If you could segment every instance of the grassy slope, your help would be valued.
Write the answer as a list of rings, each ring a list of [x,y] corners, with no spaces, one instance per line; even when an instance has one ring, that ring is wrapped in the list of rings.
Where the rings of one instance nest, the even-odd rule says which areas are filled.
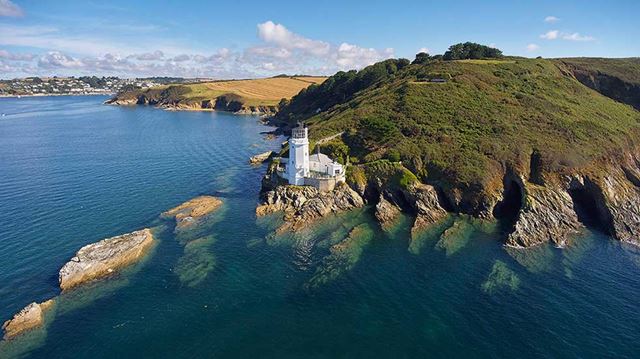
[[[356,153],[363,163],[385,156],[392,149],[398,150],[404,163],[426,181],[438,183],[443,187],[474,188],[483,187],[491,180],[496,168],[508,164],[520,165],[529,161],[531,153],[536,150],[542,154],[545,170],[554,172],[586,165],[595,159],[608,153],[616,153],[637,141],[640,128],[640,113],[631,107],[614,101],[588,88],[577,81],[556,61],[540,59],[510,59],[503,61],[460,61],[438,62],[426,65],[411,65],[398,72],[394,77],[360,92],[349,103],[340,104],[306,120],[312,127],[311,135],[316,138],[342,131],[350,131],[350,138],[356,138],[367,130],[361,126],[363,118],[373,118],[391,122],[395,130],[393,138],[377,143],[369,143],[359,150],[352,145],[352,153]],[[444,84],[414,83],[419,73],[450,73],[454,79]]]
[[[171,88],[178,90],[175,100],[190,102],[197,102],[205,100],[211,100],[223,95],[231,95],[242,103],[247,106],[275,106],[283,98],[289,98],[296,94],[301,90],[311,85],[323,82],[325,77],[281,77],[274,78],[220,81],[180,85],[169,85],[156,87],[146,90],[137,91],[130,93],[121,94],[118,96],[136,96],[140,93],[152,94]]]

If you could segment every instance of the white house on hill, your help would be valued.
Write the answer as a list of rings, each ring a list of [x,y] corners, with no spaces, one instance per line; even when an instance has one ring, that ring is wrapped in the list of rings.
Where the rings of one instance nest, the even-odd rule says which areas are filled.
[[[289,140],[289,159],[282,159],[286,164],[286,168],[280,168],[278,174],[283,178],[287,180],[289,184],[298,185],[306,185],[313,186],[323,191],[330,191],[335,187],[336,183],[345,181],[345,170],[343,165],[333,160],[326,155],[321,153],[309,155],[308,128],[300,124],[292,130],[292,134]]]

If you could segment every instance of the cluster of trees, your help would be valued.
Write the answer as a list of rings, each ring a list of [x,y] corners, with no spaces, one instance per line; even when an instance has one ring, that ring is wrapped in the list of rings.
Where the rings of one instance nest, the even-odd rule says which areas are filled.
[[[470,42],[464,42],[466,43],[461,43],[450,46],[443,56],[444,60],[479,59],[486,58],[499,58],[503,56],[502,51],[496,48]]]
[[[278,118],[282,120],[293,122],[299,120],[303,120],[313,115],[318,112],[326,110],[337,104],[349,101],[357,92],[370,87],[391,77],[400,70],[410,64],[409,60],[405,59],[389,59],[367,67],[359,71],[352,70],[347,72],[341,71],[330,77],[320,85],[313,85],[303,90],[289,101],[284,100],[280,102],[279,107]]]

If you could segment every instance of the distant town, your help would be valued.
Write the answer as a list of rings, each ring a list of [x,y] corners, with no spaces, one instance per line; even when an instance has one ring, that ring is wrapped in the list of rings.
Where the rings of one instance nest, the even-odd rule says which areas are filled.
[[[157,86],[169,83],[180,83],[201,81],[201,79],[189,79],[166,77],[124,79],[116,77],[101,77],[93,76],[71,77],[31,77],[7,80],[0,80],[0,97],[15,96],[62,95],[97,95],[102,94],[107,95],[117,93],[128,88],[145,88]]]

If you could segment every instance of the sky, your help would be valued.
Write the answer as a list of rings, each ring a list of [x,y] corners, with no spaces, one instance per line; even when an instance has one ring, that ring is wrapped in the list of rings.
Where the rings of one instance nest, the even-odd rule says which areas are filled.
[[[0,78],[35,76],[76,76],[89,75],[129,77],[163,76],[216,78],[220,79],[265,77],[283,73],[328,75],[340,70],[358,69],[384,59],[394,57],[414,58],[416,53],[443,54],[451,44],[470,41],[497,47],[507,55],[555,57],[595,56],[600,57],[640,57],[640,1],[517,0],[507,1],[430,1],[422,0],[386,1],[305,1],[242,1],[82,0],[0,0]]]

